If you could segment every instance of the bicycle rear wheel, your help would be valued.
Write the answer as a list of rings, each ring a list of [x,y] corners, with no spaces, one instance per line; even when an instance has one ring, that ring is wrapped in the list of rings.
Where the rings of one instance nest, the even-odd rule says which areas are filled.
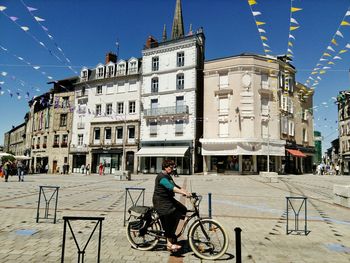
[[[126,230],[127,238],[132,247],[139,250],[145,251],[153,249],[157,244],[159,240],[159,236],[158,236],[161,231],[161,227],[158,221],[152,221],[145,232],[144,236],[140,234],[140,229],[137,225],[137,222],[133,221],[135,222],[129,222],[126,228]]]
[[[195,254],[199,257],[203,259],[212,260],[218,259],[226,253],[228,246],[229,242],[227,233],[224,229],[222,225],[218,222],[212,219],[203,219],[195,222],[190,228],[188,238],[190,247]]]

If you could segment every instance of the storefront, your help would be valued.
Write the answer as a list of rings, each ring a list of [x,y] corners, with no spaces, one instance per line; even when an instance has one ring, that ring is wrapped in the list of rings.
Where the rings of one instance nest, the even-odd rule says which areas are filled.
[[[99,165],[103,163],[104,169],[104,173],[107,174],[115,174],[116,171],[122,169],[122,149],[116,148],[108,150],[100,149],[94,149],[91,151],[92,155],[91,172],[94,173],[98,173]]]
[[[304,160],[306,156],[304,153],[299,150],[295,149],[286,149],[286,153],[285,158],[282,159],[282,164],[284,168],[284,173],[291,174],[301,174],[305,171],[303,171],[303,166]]]
[[[177,172],[180,174],[185,174],[187,175],[191,173],[191,157],[189,151],[189,146],[152,146],[154,147],[148,146],[149,147],[144,146],[135,155],[140,158],[139,162],[140,166],[139,170],[141,173],[148,174],[160,173],[162,170],[162,163],[165,159],[169,159],[174,160],[177,166]]]

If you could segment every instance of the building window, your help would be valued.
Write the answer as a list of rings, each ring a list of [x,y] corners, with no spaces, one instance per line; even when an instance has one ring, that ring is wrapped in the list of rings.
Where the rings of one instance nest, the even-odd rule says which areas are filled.
[[[43,139],[43,148],[47,148],[47,136],[44,136]]]
[[[307,130],[305,129],[303,129],[303,142],[308,142],[308,139],[307,136],[308,138],[307,134]]]
[[[60,117],[60,127],[63,127],[67,125],[67,114],[61,114]]]
[[[100,116],[101,114],[101,105],[99,104],[97,105],[96,106],[96,116]]]
[[[123,114],[124,112],[124,103],[122,102],[118,102],[117,105],[117,110],[118,114]]]
[[[98,94],[102,94],[102,85],[98,85],[96,89],[96,93]]]
[[[104,72],[104,68],[103,67],[99,67],[97,70],[97,76],[98,78],[102,78],[104,73],[103,70]]]
[[[132,61],[134,62],[130,62],[129,67],[129,74],[133,74],[137,73],[137,66],[136,61]]]
[[[262,74],[261,77],[261,88],[264,89],[268,89],[269,87],[268,79],[268,75],[266,74]]]
[[[157,134],[157,122],[155,121],[151,122],[150,123],[150,136],[156,136]]]
[[[114,74],[114,66],[108,66],[108,77],[112,77]]]
[[[184,74],[178,74],[176,78],[176,88],[177,90],[184,89]]]
[[[177,96],[176,99],[176,113],[184,113],[184,108],[185,110],[184,103],[184,96]]]
[[[117,75],[125,75],[125,68],[126,68],[124,63],[122,63],[118,65],[118,68]]]
[[[220,74],[219,77],[219,89],[227,89],[229,85],[228,82],[228,73],[224,73],[226,74]]]
[[[152,115],[156,115],[158,112],[158,99],[151,99],[151,113]]]
[[[39,149],[40,147],[40,137],[37,138],[37,143],[36,148]]]
[[[94,131],[94,139],[96,140],[100,140],[100,128],[95,128]]]
[[[85,96],[86,91],[86,87],[84,86],[83,85],[81,92],[81,96]]]
[[[136,112],[136,102],[134,101],[129,101],[129,113],[132,114]]]
[[[116,129],[117,137],[116,135],[117,139],[123,139],[123,127],[117,127]]]
[[[106,114],[108,115],[112,115],[112,104],[110,103],[111,104],[106,104]]]
[[[62,135],[62,140],[61,147],[67,147],[68,141],[68,136],[69,135],[66,134]]]
[[[152,60],[152,71],[158,71],[159,69],[159,57],[153,57]]]
[[[82,72],[81,78],[82,77],[83,78],[87,78],[88,76],[88,72],[89,71],[85,70],[83,71]]]
[[[184,52],[178,52],[177,55],[177,67],[181,67],[184,66],[184,61],[185,59]]]
[[[83,134],[78,134],[78,146],[82,146],[83,144]]]
[[[58,147],[59,145],[60,135],[54,135],[54,140],[53,147]]]
[[[158,93],[159,83],[159,79],[157,77],[153,77],[155,78],[152,78],[151,83],[151,93]]]
[[[135,126],[128,126],[128,138],[131,139],[135,139]]]
[[[219,122],[219,137],[228,137],[229,128],[228,123],[229,122]]]
[[[109,127],[107,128],[105,128],[105,139],[107,140],[111,140],[111,128]]]
[[[228,97],[222,97],[220,98],[219,99],[219,113],[228,113],[229,106],[228,103]]]
[[[69,97],[62,97],[62,108],[68,108],[69,106]]]
[[[183,120],[177,120],[175,126],[175,135],[182,135],[183,133]]]

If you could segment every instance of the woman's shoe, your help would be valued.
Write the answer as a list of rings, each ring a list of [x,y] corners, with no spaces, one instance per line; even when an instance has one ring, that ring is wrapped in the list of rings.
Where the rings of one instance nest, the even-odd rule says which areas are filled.
[[[170,245],[167,245],[167,250],[171,252],[176,252],[181,249],[181,246],[176,244],[171,244],[173,245],[168,246]]]

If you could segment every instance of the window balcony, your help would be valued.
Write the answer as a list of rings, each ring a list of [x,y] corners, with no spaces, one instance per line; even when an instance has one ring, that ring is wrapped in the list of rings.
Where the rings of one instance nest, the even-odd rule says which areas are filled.
[[[189,113],[189,109],[187,105],[182,105],[184,106],[163,107],[152,109],[148,109],[144,110],[144,115],[147,119],[148,116],[150,118],[160,116],[165,116],[172,115],[170,116],[179,115],[188,115]]]

